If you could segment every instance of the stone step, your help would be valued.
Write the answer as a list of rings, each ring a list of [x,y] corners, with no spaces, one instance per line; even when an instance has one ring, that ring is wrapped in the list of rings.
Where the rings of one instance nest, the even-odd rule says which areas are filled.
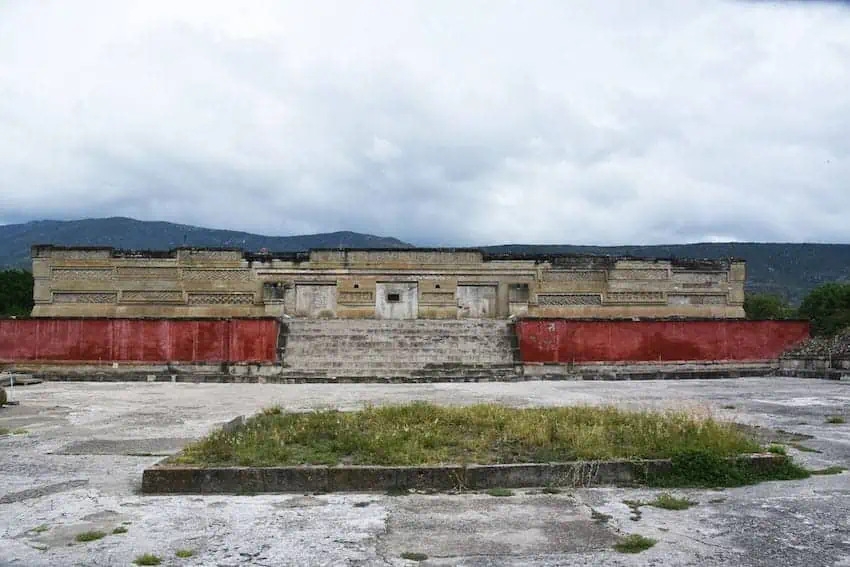
[[[308,320],[296,322],[288,321],[284,322],[287,334],[347,334],[361,332],[385,331],[390,330],[396,333],[429,333],[437,331],[461,334],[470,334],[489,333],[500,334],[510,332],[511,325],[503,321],[488,323],[460,321],[436,321],[432,320],[396,321],[361,320]]]
[[[288,373],[308,372],[314,375],[389,376],[444,376],[457,374],[463,376],[513,375],[516,371],[513,366],[516,347],[511,323],[503,320],[423,320],[401,321],[373,320],[287,320],[282,334],[281,359]]]
[[[412,361],[408,360],[390,361],[335,361],[327,360],[300,361],[296,364],[284,363],[287,368],[301,369],[308,370],[333,368],[338,369],[360,369],[364,368],[377,369],[416,369],[427,368],[431,361]],[[458,360],[444,360],[441,365],[448,366],[477,366],[481,367],[502,366],[510,364],[500,360]]]
[[[466,345],[462,348],[447,348],[430,346],[418,348],[414,346],[383,346],[369,345],[352,347],[351,345],[316,345],[294,344],[290,343],[286,347],[286,353],[291,356],[297,355],[302,356],[326,356],[342,354],[351,355],[361,355],[365,358],[382,355],[406,355],[410,356],[419,355],[424,357],[454,354],[462,356],[500,356],[514,351],[511,345],[488,345],[480,347],[470,347]]]
[[[456,367],[455,368],[435,369],[418,368],[406,369],[338,369],[330,368],[319,371],[313,370],[306,372],[300,369],[283,369],[280,375],[285,378],[287,377],[307,375],[315,377],[368,376],[379,376],[383,377],[404,376],[419,378],[464,377],[496,378],[501,377],[521,375],[522,371],[521,367],[515,368],[492,368],[480,367],[476,368]]]

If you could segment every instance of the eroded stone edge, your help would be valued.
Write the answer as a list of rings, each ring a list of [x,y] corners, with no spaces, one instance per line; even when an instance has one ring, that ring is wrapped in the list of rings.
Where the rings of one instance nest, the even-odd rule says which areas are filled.
[[[282,467],[204,467],[167,465],[165,460],[143,471],[142,494],[241,494],[296,492],[384,492],[397,489],[434,490],[479,490],[493,488],[582,487],[608,485],[632,485],[649,476],[669,473],[673,467],[671,459],[623,460],[578,462],[481,465],[406,466],[304,466]],[[787,457],[770,453],[759,453],[729,458],[753,469],[762,471],[783,463]]]

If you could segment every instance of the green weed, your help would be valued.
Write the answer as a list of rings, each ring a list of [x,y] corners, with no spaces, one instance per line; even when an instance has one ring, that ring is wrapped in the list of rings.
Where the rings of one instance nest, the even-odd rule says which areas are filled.
[[[631,534],[618,543],[613,546],[615,550],[622,553],[638,553],[646,550],[654,546],[657,542],[656,540],[642,536],[638,534]]]

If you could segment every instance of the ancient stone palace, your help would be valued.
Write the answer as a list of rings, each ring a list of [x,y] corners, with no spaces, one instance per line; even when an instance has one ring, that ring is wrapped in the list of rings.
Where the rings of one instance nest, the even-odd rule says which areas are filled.
[[[290,253],[248,253],[235,249],[181,248],[169,251],[127,251],[104,247],[64,247],[41,245],[32,247],[35,317],[261,317],[420,319],[505,318],[515,315],[575,318],[694,317],[743,318],[745,263],[737,260],[644,259],[606,256],[494,254],[476,249],[324,249]]]

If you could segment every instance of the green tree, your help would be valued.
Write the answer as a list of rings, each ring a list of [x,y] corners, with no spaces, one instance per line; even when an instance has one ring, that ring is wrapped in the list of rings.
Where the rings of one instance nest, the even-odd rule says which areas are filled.
[[[804,298],[800,308],[800,313],[811,320],[813,334],[824,335],[833,334],[850,325],[850,283],[829,283],[817,287]]]
[[[747,319],[758,320],[778,320],[792,318],[795,314],[794,310],[786,299],[778,295],[762,293],[764,294],[748,294],[745,296],[744,307]]]
[[[23,270],[6,270],[0,272],[0,317],[14,316],[19,317],[28,317],[33,307],[33,278],[31,273]]]

